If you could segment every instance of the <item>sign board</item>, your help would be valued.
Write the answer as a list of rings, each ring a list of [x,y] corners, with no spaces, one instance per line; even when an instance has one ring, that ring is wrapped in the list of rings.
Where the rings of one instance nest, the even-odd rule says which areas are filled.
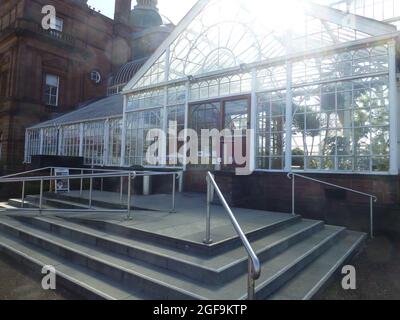
[[[70,190],[69,179],[62,179],[62,178],[56,180],[56,184],[55,189],[56,193],[61,192],[69,192]],[[65,176],[69,176],[69,171],[68,169],[56,168],[55,171],[55,175],[56,177],[61,176],[59,177]]]

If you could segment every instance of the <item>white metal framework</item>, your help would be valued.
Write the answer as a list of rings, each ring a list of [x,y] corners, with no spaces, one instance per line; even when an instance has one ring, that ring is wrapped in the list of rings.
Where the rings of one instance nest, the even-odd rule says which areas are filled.
[[[396,41],[398,34],[395,26],[378,19],[352,14],[356,1],[348,1],[350,8],[343,9],[339,2],[329,7],[308,2],[285,0],[282,5],[266,5],[260,10],[260,2],[253,0],[200,0],[153,55],[136,74],[124,89],[124,113],[116,119],[105,119],[54,128],[36,127],[27,131],[26,162],[34,154],[52,154],[58,150],[64,155],[81,155],[87,164],[116,166],[147,165],[145,154],[152,141],[146,141],[146,134],[151,129],[159,128],[167,131],[168,121],[177,120],[178,131],[185,128],[202,129],[227,125],[227,101],[249,101],[248,113],[232,114],[232,121],[247,122],[254,131],[251,150],[252,167],[257,170],[278,171],[294,170],[316,172],[398,174],[397,118]],[[297,14],[289,16],[288,28],[284,28],[281,19],[288,11],[285,4],[297,5],[291,10]],[[388,1],[374,1],[373,8],[377,13],[379,4],[388,12]],[[181,166],[182,159],[166,159],[169,166]],[[397,4],[393,3],[390,19],[398,15]],[[159,154],[161,160],[167,154]]]

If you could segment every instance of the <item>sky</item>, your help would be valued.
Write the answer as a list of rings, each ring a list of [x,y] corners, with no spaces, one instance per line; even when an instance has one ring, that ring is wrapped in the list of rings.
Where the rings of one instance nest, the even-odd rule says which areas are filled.
[[[161,14],[166,17],[170,19],[176,25],[184,16],[196,2],[196,0],[158,0],[158,6]],[[114,14],[114,0],[89,0],[88,4],[98,10],[101,10],[102,13],[111,18],[113,18]],[[136,5],[136,1],[134,0],[132,5]]]

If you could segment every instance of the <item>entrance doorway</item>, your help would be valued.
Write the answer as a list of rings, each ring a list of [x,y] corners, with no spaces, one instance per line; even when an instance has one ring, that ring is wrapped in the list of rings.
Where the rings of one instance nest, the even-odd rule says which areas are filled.
[[[204,191],[206,187],[205,179],[207,171],[213,171],[217,170],[228,171],[232,171],[237,168],[242,166],[235,161],[234,154],[235,150],[238,146],[237,141],[241,141],[241,145],[242,153],[245,153],[247,149],[246,129],[250,128],[251,96],[241,96],[239,97],[215,100],[190,105],[189,110],[189,129],[193,129],[197,132],[199,139],[198,143],[200,148],[202,144],[201,137],[201,131],[205,129],[211,130],[215,129],[220,132],[225,129],[231,130],[231,136],[227,135],[219,141],[219,145],[215,148],[211,148],[212,144],[211,137],[207,150],[199,151],[198,158],[198,164],[194,165],[192,164],[187,166],[187,174],[186,185],[188,190],[195,191]],[[236,145],[231,142],[236,141]]]

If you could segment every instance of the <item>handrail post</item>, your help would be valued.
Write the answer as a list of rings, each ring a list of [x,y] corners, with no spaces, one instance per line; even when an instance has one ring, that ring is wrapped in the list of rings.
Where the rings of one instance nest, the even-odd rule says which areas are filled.
[[[213,242],[211,238],[211,183],[209,175],[208,174],[206,178],[207,184],[207,206],[206,225],[206,236],[204,241],[203,242],[208,245],[212,243]]]
[[[293,215],[297,214],[295,212],[295,176],[296,175],[292,174],[292,213]]]
[[[255,281],[253,275],[253,266],[252,261],[250,256],[249,255],[248,264],[248,300],[254,300],[255,298]]]
[[[49,183],[49,191],[51,194],[52,190],[52,180],[50,180]],[[50,168],[50,177],[52,177],[54,172],[55,175],[55,168],[53,172],[53,168]],[[56,190],[56,187],[55,188]]]
[[[40,191],[39,206],[39,210],[40,214],[42,213],[43,205],[43,182],[44,182],[42,178],[40,181]]]
[[[130,220],[131,218],[131,173],[129,173],[128,176],[128,186],[127,203],[127,220]]]
[[[120,202],[122,205],[123,197],[123,176],[121,176],[120,179]]]
[[[370,197],[370,235],[371,239],[374,239],[374,216],[373,201],[373,197]]]
[[[92,209],[92,199],[93,193],[92,195],[93,191],[93,177],[90,178],[90,183],[89,198],[89,209]]]
[[[25,181],[23,181],[22,184],[22,194],[21,203],[21,207],[24,208],[25,202]]]
[[[172,176],[173,177],[172,190],[172,206],[171,213],[176,213],[176,176],[174,172]]]
[[[83,192],[83,178],[84,172],[85,171],[81,170],[81,174],[80,185],[80,196],[82,196]]]

